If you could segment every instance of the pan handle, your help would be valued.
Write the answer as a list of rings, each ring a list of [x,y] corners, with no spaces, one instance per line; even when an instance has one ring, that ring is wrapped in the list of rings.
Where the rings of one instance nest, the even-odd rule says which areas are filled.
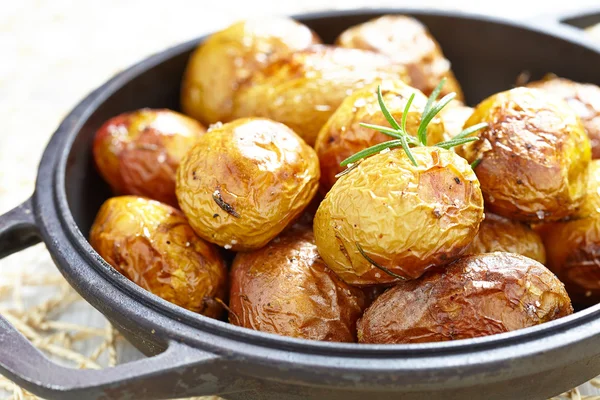
[[[45,356],[11,325],[4,317],[0,316],[0,373],[31,392],[44,398],[65,400],[96,399],[127,399],[136,398],[150,399],[173,398],[195,395],[211,395],[244,391],[254,389],[246,380],[233,377],[232,365],[228,365],[221,357],[174,341],[168,341],[166,350],[158,355],[109,368],[98,370],[89,370],[73,369],[56,364]]]
[[[33,210],[32,197],[20,205],[0,216],[0,259],[31,246],[41,241],[38,229],[35,222],[35,216]]]

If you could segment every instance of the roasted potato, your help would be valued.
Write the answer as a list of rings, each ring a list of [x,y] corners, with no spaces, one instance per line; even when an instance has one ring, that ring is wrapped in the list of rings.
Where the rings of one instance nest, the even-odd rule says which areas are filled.
[[[480,140],[459,147],[456,151],[470,162],[482,161],[474,168],[484,194],[486,208],[493,212],[511,219],[532,222],[561,220],[573,215],[584,199],[588,168],[591,157],[589,140],[578,117],[562,99],[548,97],[541,89],[516,88],[492,96],[480,103],[464,126],[471,126],[485,121],[489,126],[478,133]]]
[[[139,286],[168,301],[195,312],[214,318],[219,318],[222,314],[223,309],[218,300],[224,300],[226,295],[227,279],[227,270],[218,248],[196,236],[181,212],[174,208],[162,203],[136,196],[122,196],[108,199],[102,206],[92,226],[89,239],[92,246],[106,262]]]
[[[389,136],[374,130],[361,126],[360,123],[368,123],[377,125],[390,126],[380,109],[377,96],[377,83],[367,88],[356,91],[345,99],[321,129],[315,147],[319,158],[321,170],[321,192],[326,193],[337,180],[336,175],[345,169],[339,165],[342,161],[356,153],[373,145],[391,140]],[[413,93],[415,96],[407,116],[406,128],[409,133],[416,136],[421,119],[421,115],[428,98],[418,90],[411,87],[400,81],[382,81],[381,86],[382,94],[387,107],[396,120],[400,122],[407,102]],[[444,125],[439,117],[435,117],[427,127],[428,140],[431,145],[444,140]]]
[[[586,196],[583,205],[576,216],[581,218],[570,221],[546,224],[536,227],[545,244],[548,258],[548,267],[564,282],[571,297],[576,304],[589,305],[600,302],[600,160],[594,160],[591,164]]]
[[[495,334],[532,326],[568,315],[573,312],[569,297],[562,283],[547,269],[539,263],[526,257],[508,253],[490,253],[463,257],[448,266],[429,273],[418,280],[403,282],[381,295],[366,311],[358,323],[358,340],[362,343],[378,343],[389,344],[431,342],[464,339]]]
[[[181,100],[182,108],[185,113],[207,124],[231,121],[232,99],[240,85],[270,63],[288,54],[305,48],[312,44],[320,43],[319,38],[307,27],[289,18],[277,17],[263,17],[236,23],[225,29],[212,35],[199,46],[191,56],[187,66],[182,83]]]
[[[314,232],[319,252],[329,267],[350,285],[370,285],[390,283],[402,279],[415,279],[434,266],[447,263],[460,255],[474,238],[483,217],[483,197],[476,177],[469,164],[453,152],[435,147],[414,147],[412,151],[418,166],[413,165],[403,150],[399,149],[383,152],[363,160],[358,166],[337,181],[318,208],[314,221]]]
[[[230,322],[236,325],[266,332],[306,339],[342,342],[356,342],[356,322],[366,306],[366,296],[360,289],[351,287],[339,279],[325,264],[319,256],[310,227],[296,225],[283,233],[261,249],[245,253],[238,253],[233,263],[231,272],[230,307]]]
[[[503,252],[519,254],[535,260],[543,264],[546,262],[546,255],[544,246],[540,237],[536,232],[527,225],[517,221],[513,221],[486,211],[485,218],[481,223],[477,234],[463,255],[478,254],[496,252]]]
[[[539,81],[528,83],[529,87],[541,89],[549,93],[556,95],[565,100],[580,118],[590,139],[592,150],[592,158],[596,159],[600,157],[600,87],[592,84],[587,84],[579,83],[563,78],[559,78],[549,75],[546,79]]]
[[[289,128],[282,124],[266,119],[253,118],[238,120],[212,129],[190,150],[178,169],[176,191],[180,206],[198,235],[208,241],[235,251],[246,251],[260,248],[276,236],[305,209],[316,193],[320,174],[318,160],[315,151]]]
[[[457,99],[463,101],[464,97],[461,88],[452,71],[450,63],[444,56],[440,46],[423,24],[411,17],[399,15],[387,15],[352,27],[343,32],[337,39],[336,44],[345,48],[354,48],[375,51],[390,57],[395,61],[406,66],[413,86],[428,95],[432,92],[444,76],[448,80],[442,91],[442,95],[452,92],[457,93]]]
[[[205,131],[204,127],[194,120],[176,112],[164,109],[142,109],[137,111],[122,114],[106,121],[96,133],[93,146],[94,159],[98,170],[116,194],[130,194],[144,196],[178,207],[175,192],[175,173],[181,159]]]
[[[362,88],[366,85],[386,78],[394,80],[407,79],[406,70],[403,66],[394,63],[386,56],[367,51],[320,46],[314,46],[308,49],[294,53],[287,57],[280,59],[252,76],[236,94],[234,98],[233,116],[238,117],[266,117],[284,123],[300,135],[308,144],[313,145],[321,128],[345,98],[355,90]]]
[[[443,122],[448,138],[453,137],[462,132],[466,121],[467,121],[472,114],[474,109],[464,105],[460,104],[458,105],[445,107],[440,113],[441,118]]]

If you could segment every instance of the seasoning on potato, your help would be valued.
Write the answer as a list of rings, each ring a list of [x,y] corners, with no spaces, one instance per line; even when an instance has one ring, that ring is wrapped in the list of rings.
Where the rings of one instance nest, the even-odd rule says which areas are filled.
[[[369,87],[356,91],[345,99],[321,129],[315,147],[319,158],[321,170],[321,183],[320,190],[324,193],[330,190],[337,179],[336,175],[344,170],[340,163],[357,152],[376,144],[390,140],[389,136],[362,125],[362,123],[385,125],[387,121],[381,112],[377,97],[377,85],[370,85]],[[421,116],[428,99],[420,91],[409,86],[399,80],[382,82],[381,87],[383,98],[390,112],[396,119],[400,120],[409,98],[415,94],[407,117],[406,129],[409,134],[416,136],[421,120]],[[435,144],[444,140],[445,131],[443,122],[438,116],[427,125],[427,135],[429,143]]]
[[[370,147],[345,160],[342,164],[355,163],[333,186],[319,206],[314,221],[314,231],[319,252],[329,267],[348,283],[354,285],[369,285],[389,283],[405,279],[416,279],[432,267],[450,262],[461,254],[473,239],[483,218],[483,199],[478,180],[468,162],[449,149],[456,145],[474,140],[465,136],[484,126],[475,126],[447,142],[438,143],[436,147],[427,147],[426,124],[454,97],[448,94],[438,104],[433,102],[439,91],[427,102],[416,138],[406,133],[406,120],[412,99],[407,103],[401,124],[394,120],[384,102],[382,92],[378,89],[378,98],[382,112],[394,130],[384,127],[370,126],[397,139]],[[402,146],[404,151],[389,148]],[[409,144],[418,146],[410,149]]]
[[[237,254],[231,270],[230,308],[229,321],[233,324],[256,330],[304,339],[343,342],[356,342],[356,322],[366,306],[367,298],[361,290],[348,285],[339,279],[325,264],[319,256],[311,229],[305,226],[296,225],[283,233],[264,247],[255,251]]]
[[[196,121],[179,113],[165,109],[143,109],[132,112],[125,113],[110,119],[97,131],[93,146],[94,160],[100,173],[116,194],[130,194],[148,197],[177,207],[175,192],[175,174],[180,161],[185,154],[205,132],[205,128]]]
[[[463,257],[448,266],[428,273],[420,279],[401,283],[381,295],[365,312],[358,323],[358,339],[360,343],[381,343],[388,344],[434,342],[463,339],[490,335],[528,327],[569,315],[573,312],[569,297],[562,283],[543,265],[524,256],[500,252]]]
[[[315,33],[305,26],[289,18],[277,17],[262,17],[238,22],[219,32],[213,34],[200,45],[191,56],[185,71],[182,85],[181,98],[182,108],[185,113],[207,124],[231,121],[232,98],[242,83],[252,77],[259,71],[277,59],[321,41]]]
[[[267,119],[251,118],[237,120],[212,129],[190,150],[178,169],[176,191],[180,206],[198,235],[208,241],[234,251],[247,251],[260,248],[265,245],[301,214],[317,192],[320,173],[317,155],[314,150],[289,128],[284,125]]]
[[[321,128],[345,98],[354,91],[374,82],[378,82],[384,79],[409,81],[405,67],[392,61],[386,56],[368,51],[327,46],[313,46],[308,49],[296,52],[284,58],[279,59],[255,74],[237,91],[234,98],[233,115],[237,117],[266,117],[285,124],[301,136],[309,145],[313,145]]]
[[[541,237],[532,229],[527,225],[518,221],[513,221],[486,211],[485,218],[481,223],[477,234],[463,255],[497,252],[505,252],[519,254],[535,260],[543,264],[546,264],[546,252]]]
[[[578,83],[570,80],[549,75],[543,80],[530,83],[526,86],[540,89],[564,99],[580,118],[591,142],[592,154],[592,158],[596,159],[600,158],[600,87],[596,85],[590,84]]]
[[[428,95],[430,95],[440,80],[446,78],[448,83],[442,90],[442,95],[453,92],[457,94],[457,100],[464,100],[461,88],[452,71],[450,62],[445,58],[440,46],[424,25],[414,18],[402,15],[386,15],[352,27],[343,32],[336,41],[337,45],[346,48],[354,48],[375,51],[390,57],[396,62],[406,66],[410,77],[411,85]]]
[[[563,100],[549,96],[539,89],[516,88],[490,96],[477,106],[465,126],[485,122],[489,126],[480,132],[480,140],[458,148],[457,152],[471,162],[479,162],[475,169],[484,195],[486,206],[492,212],[512,219],[530,222],[544,222],[560,220],[571,216],[583,202],[591,153],[589,140],[577,115]]]
[[[219,302],[225,299],[227,283],[227,270],[218,248],[196,236],[181,212],[165,204],[135,196],[122,196],[109,199],[102,206],[94,222],[90,232],[90,244],[106,262],[139,286],[168,301],[192,311],[214,318],[221,317],[223,309]]]
[[[564,283],[574,303],[582,305],[591,305],[600,302],[600,160],[593,160],[590,166],[590,172],[585,200],[575,219],[570,221],[546,224],[536,227],[545,244],[548,258],[548,266],[559,278]]]

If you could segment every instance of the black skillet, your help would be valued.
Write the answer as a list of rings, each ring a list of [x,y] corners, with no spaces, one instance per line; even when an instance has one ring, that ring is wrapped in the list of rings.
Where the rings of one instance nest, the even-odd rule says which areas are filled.
[[[461,399],[543,399],[580,384],[600,373],[600,305],[582,310],[571,316],[531,328],[483,338],[416,345],[358,345],[307,341],[251,331],[186,311],[146,292],[108,266],[85,240],[96,210],[111,193],[92,167],[91,150],[93,134],[103,121],[117,114],[142,107],[178,108],[179,84],[189,53],[202,38],[161,52],[124,71],[90,94],[67,116],[50,141],[41,161],[34,195],[22,205],[0,217],[0,258],[43,240],[62,274],[85,299],[102,312],[136,346],[151,357],[105,370],[73,370],[56,365],[37,350],[4,319],[0,316],[0,372],[34,393],[49,399],[143,399],[217,394],[230,399]],[[471,104],[490,94],[511,87],[519,73],[527,69],[535,79],[550,71],[577,81],[600,83],[600,47],[588,41],[576,29],[555,23],[549,25],[516,23],[487,17],[442,12],[386,9],[335,12],[298,16],[325,40],[331,42],[343,29],[382,14],[407,12],[423,21],[441,44]],[[571,23],[600,22],[571,17]]]

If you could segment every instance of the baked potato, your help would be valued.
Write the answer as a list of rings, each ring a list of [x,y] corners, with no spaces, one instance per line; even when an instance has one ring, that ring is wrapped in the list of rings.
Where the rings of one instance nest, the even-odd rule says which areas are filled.
[[[250,118],[237,120],[209,130],[188,153],[181,163],[177,175],[176,193],[180,206],[196,233],[205,240],[234,251],[246,251],[260,248],[265,245],[301,214],[317,192],[320,172],[317,155],[314,150],[289,128],[282,124],[267,119]]]
[[[400,149],[379,153],[362,161],[353,170],[339,178],[318,208],[314,221],[314,232],[319,252],[329,267],[350,285],[373,285],[394,282],[404,279],[415,279],[434,266],[450,262],[461,254],[473,239],[483,218],[483,198],[476,176],[468,163],[452,151],[434,147],[416,147],[411,150],[418,166],[413,165],[404,151]]]
[[[139,286],[168,301],[192,311],[217,319],[222,315],[223,309],[219,301],[226,300],[227,270],[218,248],[196,236],[183,215],[179,210],[159,202],[136,196],[122,196],[108,199],[101,207],[92,226],[89,237],[91,245],[106,262]]]
[[[571,216],[583,202],[591,153],[589,140],[578,117],[562,99],[549,97],[541,90],[520,87],[493,95],[480,103],[465,124],[465,127],[484,122],[489,125],[478,133],[480,140],[459,147],[456,151],[470,162],[482,161],[474,168],[484,194],[486,208],[493,212],[511,219],[532,222],[560,220]]]
[[[105,122],[96,133],[93,146],[93,153],[96,166],[103,178],[108,182],[115,194],[130,194],[148,197],[177,207],[175,192],[175,173],[181,159],[205,131],[204,127],[196,121],[176,112],[164,109],[142,109],[137,111],[121,114]]]
[[[541,236],[546,247],[548,259],[548,266],[559,278],[564,283],[574,303],[584,305],[590,305],[600,302],[600,160],[594,160],[590,165],[590,172],[585,200],[576,217],[581,218],[569,221],[546,224],[536,227]]]
[[[354,48],[375,51],[388,56],[399,63],[406,66],[410,77],[411,85],[428,95],[433,91],[442,78],[446,77],[447,83],[442,90],[442,95],[453,92],[457,94],[457,99],[463,101],[464,97],[459,83],[452,72],[450,63],[444,56],[440,46],[424,25],[414,18],[401,15],[386,15],[352,27],[343,32],[336,40],[336,44],[344,48]]]
[[[285,58],[281,58],[255,74],[237,91],[234,98],[233,115],[237,117],[266,117],[285,124],[296,132],[310,145],[314,145],[319,131],[343,100],[355,90],[386,78],[394,80],[408,80],[405,67],[394,63],[386,56],[364,50],[346,49],[327,46],[313,46],[308,49],[294,53]]]
[[[250,78],[257,72],[275,60],[288,54],[305,48],[313,44],[320,43],[320,39],[309,28],[289,18],[277,17],[264,17],[238,22],[219,32],[213,34],[198,47],[191,56],[185,71],[181,91],[181,105],[184,112],[208,125],[220,121],[231,121],[232,101],[234,94],[243,82]]]
[[[378,83],[364,89],[358,90],[346,98],[332,115],[321,129],[315,145],[315,149],[318,155],[321,169],[321,190],[324,194],[331,188],[337,179],[336,175],[344,170],[339,164],[352,155],[373,145],[391,140],[389,136],[372,129],[359,125],[365,123],[384,126],[390,126],[380,109],[378,102],[377,91]],[[416,136],[421,119],[421,115],[428,99],[424,94],[400,81],[385,81],[381,83],[381,90],[383,98],[391,114],[400,122],[407,102],[411,95],[415,95],[408,113],[406,127],[409,133]],[[442,120],[438,116],[427,125],[428,142],[434,144],[443,141],[445,132]]]
[[[546,252],[541,237],[532,229],[527,225],[517,221],[513,221],[486,211],[484,220],[481,223],[477,234],[463,255],[478,254],[496,252],[503,252],[519,254],[530,258],[544,264],[546,263]]]
[[[464,257],[445,268],[432,271],[418,280],[403,282],[381,295],[365,312],[358,323],[358,339],[360,343],[377,343],[390,344],[446,341],[477,337],[506,332],[535,325],[568,315],[573,312],[569,297],[562,283],[542,264],[523,256],[507,253],[489,253]]]
[[[444,125],[447,135],[447,139],[455,136],[462,132],[464,127],[465,123],[473,113],[474,109],[470,107],[461,104],[453,106],[449,106],[453,103],[449,103],[451,104],[440,112],[440,116]]]
[[[229,306],[230,310],[229,319],[232,324],[260,331],[305,339],[342,342],[356,342],[356,322],[366,306],[366,296],[360,289],[349,286],[338,278],[325,264],[319,256],[310,227],[297,225],[287,230],[261,249],[244,253],[238,253],[233,263],[230,276],[231,285]]]

